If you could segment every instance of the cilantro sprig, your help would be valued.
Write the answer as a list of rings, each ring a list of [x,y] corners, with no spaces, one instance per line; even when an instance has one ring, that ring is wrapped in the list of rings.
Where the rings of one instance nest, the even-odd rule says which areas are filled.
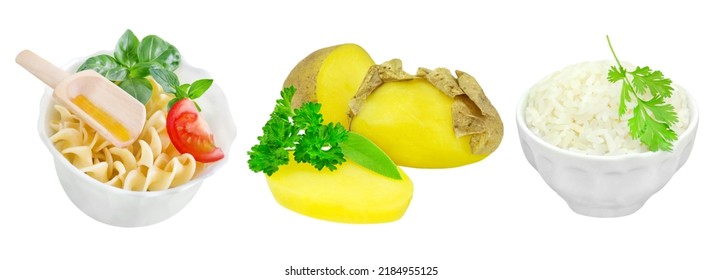
[[[293,151],[293,157],[296,162],[310,164],[318,170],[325,168],[334,171],[349,158],[356,163],[382,175],[395,179],[401,179],[401,175],[392,160],[377,146],[372,142],[359,134],[348,131],[339,123],[324,124],[323,116],[320,112],[321,104],[314,102],[307,102],[297,109],[292,108],[291,101],[296,91],[295,87],[291,86],[281,91],[281,99],[278,99],[270,118],[263,127],[263,135],[258,137],[259,143],[253,146],[248,153],[250,157],[248,161],[249,168],[255,172],[263,172],[269,176],[278,171],[280,166],[288,164],[290,160],[289,152]]]
[[[672,81],[664,76],[660,71],[653,70],[646,66],[642,68],[638,67],[633,71],[629,71],[622,66],[612,46],[608,35],[607,42],[618,66],[612,66],[608,73],[607,78],[612,84],[622,80],[622,85],[618,115],[622,116],[628,111],[627,102],[636,102],[636,106],[632,109],[633,115],[627,122],[632,139],[638,139],[652,151],[672,151],[673,142],[677,140],[677,133],[670,127],[678,122],[678,116],[672,104],[665,103],[665,99],[671,96],[673,89],[671,85]]]

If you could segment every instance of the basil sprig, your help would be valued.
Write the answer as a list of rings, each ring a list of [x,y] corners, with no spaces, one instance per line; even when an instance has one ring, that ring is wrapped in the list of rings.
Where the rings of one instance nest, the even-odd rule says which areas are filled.
[[[95,71],[112,81],[117,83],[123,89],[140,102],[146,104],[151,97],[152,87],[149,80],[144,78],[151,74],[151,69],[163,69],[172,72],[179,67],[181,56],[177,48],[155,35],[148,35],[139,41],[131,30],[126,30],[118,41],[112,56],[104,54],[88,58],[76,71],[81,71],[90,69]]]
[[[172,107],[177,102],[184,98],[191,98],[199,112],[202,111],[200,107],[195,100],[203,95],[210,87],[213,81],[212,79],[203,79],[197,80],[190,84],[180,84],[179,80],[176,74],[165,69],[160,69],[154,68],[150,70],[150,74],[154,79],[163,89],[167,93],[175,96],[168,104],[168,108]]]

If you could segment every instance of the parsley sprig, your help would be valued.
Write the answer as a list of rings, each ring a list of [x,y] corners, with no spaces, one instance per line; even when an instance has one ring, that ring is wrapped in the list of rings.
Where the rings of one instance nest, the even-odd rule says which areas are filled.
[[[660,71],[653,70],[646,66],[642,68],[638,67],[633,71],[629,71],[622,66],[611,44],[609,36],[607,36],[608,44],[618,66],[612,66],[608,73],[607,78],[612,84],[622,80],[622,85],[618,115],[623,116],[627,111],[627,102],[635,101],[636,105],[633,109],[633,115],[628,121],[628,126],[633,139],[638,139],[652,151],[672,151],[673,142],[677,140],[677,133],[670,127],[678,122],[678,116],[673,106],[664,102],[671,96],[673,89],[671,85],[672,81],[664,76]]]
[[[312,102],[305,103],[299,108],[293,110],[291,106],[291,100],[296,90],[292,85],[281,92],[282,99],[278,99],[270,120],[263,127],[263,135],[258,137],[259,143],[251,148],[248,164],[251,170],[258,172],[262,171],[268,175],[275,173],[280,165],[286,165],[289,161],[288,151],[294,151],[294,157],[297,162],[311,163],[318,171],[325,167],[331,170],[335,170],[337,165],[346,162],[339,144],[347,139],[348,132],[339,123],[323,125],[323,118],[320,112],[320,104]]]
[[[278,99],[270,118],[263,127],[263,135],[258,137],[259,143],[253,146],[248,153],[250,157],[248,161],[249,168],[255,172],[263,172],[270,176],[279,170],[279,166],[288,164],[290,160],[289,152],[293,150],[293,157],[296,162],[312,164],[318,171],[326,168],[332,171],[345,162],[347,158],[379,174],[395,179],[401,179],[401,175],[392,160],[379,148],[369,140],[359,134],[347,131],[341,124],[337,123],[324,124],[323,116],[320,112],[321,104],[314,102],[307,102],[297,109],[292,108],[291,101],[296,91],[295,87],[291,86],[281,91],[281,99]]]

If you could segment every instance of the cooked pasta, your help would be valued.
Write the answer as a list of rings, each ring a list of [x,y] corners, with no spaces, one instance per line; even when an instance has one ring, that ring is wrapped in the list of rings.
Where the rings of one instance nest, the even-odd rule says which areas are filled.
[[[122,189],[136,191],[155,191],[169,189],[187,182],[200,172],[203,167],[202,163],[198,162],[189,154],[180,154],[173,146],[166,131],[166,124],[167,104],[171,98],[168,94],[164,94],[156,84],[152,82],[154,86],[151,98],[146,105],[147,120],[139,138],[131,145],[126,148],[117,148],[103,138],[93,129],[74,115],[66,107],[59,105],[53,105],[56,113],[49,124],[53,133],[49,139],[71,164],[89,176],[99,181]]]

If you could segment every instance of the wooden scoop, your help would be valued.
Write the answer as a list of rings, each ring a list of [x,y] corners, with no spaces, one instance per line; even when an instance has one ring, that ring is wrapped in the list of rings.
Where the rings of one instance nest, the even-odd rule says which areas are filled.
[[[16,62],[49,86],[54,89],[54,98],[78,117],[95,129],[98,133],[117,147],[125,147],[133,143],[139,136],[146,120],[146,107],[115,84],[93,70],[87,70],[72,74],[66,72],[45,60],[29,50],[24,50],[17,55]]]

